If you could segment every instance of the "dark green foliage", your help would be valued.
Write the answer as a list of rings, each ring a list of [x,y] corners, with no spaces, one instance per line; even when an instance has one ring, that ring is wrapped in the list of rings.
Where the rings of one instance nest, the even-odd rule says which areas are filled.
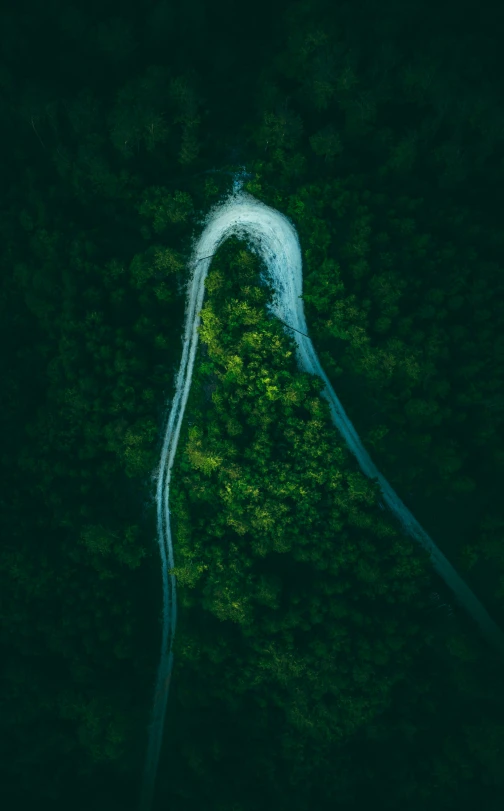
[[[0,10],[0,267],[1,480],[0,499],[0,779],[6,808],[136,809],[159,644],[160,579],[153,491],[168,407],[180,358],[187,258],[205,212],[231,187],[228,172],[246,164],[249,192],[288,215],[296,226],[303,252],[304,302],[309,330],[322,364],[376,464],[499,622],[504,626],[504,408],[503,155],[501,11],[451,3],[330,3],[325,0],[252,4],[245,14],[228,2],[88,3],[81,8],[58,1]],[[259,282],[259,262],[235,239],[222,246],[208,276],[194,379],[172,478],[171,503],[179,603],[175,661],[155,807],[187,811],[293,811],[372,808],[440,811],[502,808],[504,724],[502,672],[461,610],[440,605],[452,598],[435,579],[425,556],[378,507],[376,486],[363,477],[334,428],[318,381],[298,371],[291,337],[265,310],[269,289]]]

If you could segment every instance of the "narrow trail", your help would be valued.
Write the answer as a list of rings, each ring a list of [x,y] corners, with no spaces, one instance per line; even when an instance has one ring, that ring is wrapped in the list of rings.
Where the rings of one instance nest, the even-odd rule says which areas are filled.
[[[504,634],[492,619],[485,608],[375,467],[324,372],[308,334],[302,299],[302,257],[297,231],[286,216],[264,204],[242,189],[244,173],[235,175],[233,191],[225,201],[215,206],[201,222],[203,231],[193,242],[186,302],[182,358],[176,378],[175,391],[168,419],[157,477],[156,495],[158,538],[161,561],[163,604],[161,648],[148,741],[139,811],[151,811],[162,739],[173,659],[172,644],[175,634],[177,614],[175,577],[167,572],[175,566],[170,523],[169,485],[184,413],[190,390],[198,340],[198,329],[205,290],[204,284],[212,258],[222,243],[232,235],[246,240],[250,249],[263,260],[275,293],[268,310],[293,332],[296,342],[296,356],[300,370],[320,377],[326,385],[321,395],[328,400],[333,421],[356,458],[362,472],[370,478],[378,480],[382,494],[381,508],[386,504],[406,532],[429,552],[434,568],[451,590],[459,603],[477,623],[489,644],[504,658]]]

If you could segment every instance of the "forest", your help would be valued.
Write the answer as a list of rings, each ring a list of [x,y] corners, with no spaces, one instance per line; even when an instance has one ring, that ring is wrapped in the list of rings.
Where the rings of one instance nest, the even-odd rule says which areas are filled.
[[[2,807],[84,811],[137,811],[160,639],[161,579],[156,533],[155,480],[180,357],[190,251],[207,211],[231,192],[233,171],[247,169],[246,191],[289,217],[299,236],[303,261],[303,301],[309,332],[324,369],[374,463],[504,630],[504,237],[501,191],[504,182],[503,9],[468,2],[280,0],[239,9],[229,0],[53,1],[3,6],[0,12],[0,296],[2,436],[0,508],[0,775]],[[231,237],[218,249],[206,280],[195,371],[171,478],[170,497],[178,602],[173,672],[153,811],[355,811],[366,808],[418,811],[500,810],[504,803],[504,666],[434,571],[427,556],[379,506],[378,485],[365,477],[332,423],[321,380],[298,370],[293,335],[266,311],[272,293],[260,260],[242,238]]]

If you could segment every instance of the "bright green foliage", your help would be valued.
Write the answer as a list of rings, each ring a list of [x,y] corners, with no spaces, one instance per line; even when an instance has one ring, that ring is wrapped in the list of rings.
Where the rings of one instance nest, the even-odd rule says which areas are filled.
[[[195,370],[188,412],[193,425],[181,437],[171,488],[181,620],[175,647],[180,681],[194,658],[186,642],[197,606],[222,622],[238,624],[243,640],[242,656],[236,663],[225,627],[198,639],[198,668],[204,659],[210,691],[212,652],[218,644],[226,651],[227,667],[218,684],[230,696],[249,692],[259,704],[274,698],[288,725],[305,737],[336,742],[353,733],[390,705],[393,686],[402,680],[427,641],[414,619],[416,602],[428,584],[426,560],[392,525],[391,519],[377,509],[375,487],[359,472],[330,420],[328,406],[320,396],[321,382],[296,370],[292,339],[284,335],[280,323],[265,318],[265,291],[258,286],[258,264],[230,240],[215,259],[208,280],[200,333],[207,361]],[[411,618],[411,627],[391,621],[398,611]]]

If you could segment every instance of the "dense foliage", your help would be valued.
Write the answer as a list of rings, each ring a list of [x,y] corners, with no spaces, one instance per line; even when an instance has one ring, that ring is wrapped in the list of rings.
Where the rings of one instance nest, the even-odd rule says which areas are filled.
[[[202,216],[230,187],[229,171],[246,164],[251,194],[291,216],[302,245],[306,320],[322,364],[375,462],[498,621],[504,627],[504,280],[499,195],[504,178],[499,11],[426,3],[259,2],[241,15],[230,2],[160,0],[142,4],[91,1],[82,7],[53,0],[0,11],[0,115],[3,159],[0,163],[0,306],[2,406],[0,589],[0,778],[6,807],[132,809],[136,806],[159,643],[160,584],[153,481],[181,348],[187,257]],[[246,811],[370,806],[393,809],[501,808],[504,797],[502,669],[431,570],[427,558],[377,505],[376,487],[361,474],[331,422],[319,381],[297,371],[292,336],[265,311],[270,290],[248,245],[233,239],[221,247],[208,275],[194,379],[172,478],[172,503],[179,605],[173,676],[156,805],[183,811]]]
[[[178,736],[166,760],[169,779],[189,764],[186,787],[198,780],[198,794],[184,789],[181,796],[206,806],[217,794],[226,809],[245,791],[251,808],[261,808],[267,796],[273,807],[301,809],[335,802],[351,808],[372,794],[384,804],[422,808],[436,796],[448,808],[453,796],[464,797],[469,788],[460,771],[471,761],[466,741],[472,734],[486,738],[492,760],[480,765],[493,791],[500,784],[498,748],[504,726],[481,719],[474,659],[484,656],[462,620],[449,615],[442,622],[430,599],[436,585],[424,553],[402,536],[388,515],[377,508],[375,486],[357,470],[355,461],[332,425],[327,402],[320,397],[321,381],[296,370],[293,339],[284,335],[280,322],[266,319],[267,285],[259,283],[258,261],[232,238],[214,259],[201,318],[201,361],[193,380],[186,424],[171,486],[180,618],[175,644]],[[503,702],[489,669],[483,677],[494,709]],[[205,716],[208,727],[204,737],[195,733]],[[443,750],[453,748],[450,767],[443,759]],[[383,760],[383,744],[390,743],[389,762]],[[242,767],[229,769],[237,755]],[[364,773],[371,784],[360,785]],[[296,792],[285,797],[287,785]],[[459,790],[454,792],[454,769]]]

